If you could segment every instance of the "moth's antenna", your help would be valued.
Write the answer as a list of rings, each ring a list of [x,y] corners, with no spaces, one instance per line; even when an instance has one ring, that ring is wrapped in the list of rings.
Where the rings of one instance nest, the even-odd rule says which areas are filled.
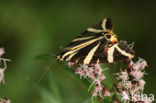
[[[134,46],[134,42],[131,43],[133,44],[129,44],[129,47],[132,49]]]

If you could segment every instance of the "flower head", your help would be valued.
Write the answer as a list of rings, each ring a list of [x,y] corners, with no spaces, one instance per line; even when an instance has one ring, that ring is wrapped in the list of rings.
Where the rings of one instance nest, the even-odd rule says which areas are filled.
[[[95,86],[92,93],[92,97],[98,96],[102,98],[105,96],[109,96],[111,95],[109,90],[103,85],[103,81],[104,81],[106,77],[103,73],[103,71],[101,67],[100,68],[100,64],[93,64],[87,65],[75,66],[75,64],[70,62],[69,61],[68,66],[71,66],[76,67],[76,74],[80,75],[80,77],[82,77],[87,78],[92,80],[92,83],[89,88],[89,91],[94,84]]]
[[[1,82],[4,83],[4,73],[7,67],[7,66],[6,62],[11,60],[3,58],[2,57],[5,52],[3,48],[0,48],[0,84]],[[11,103],[9,99],[5,98],[6,99],[2,99],[0,96],[0,103]],[[4,63],[4,66],[1,66],[2,63]]]
[[[142,92],[143,92],[144,88],[145,82],[143,79],[144,73],[145,75],[144,69],[146,65],[147,67],[147,64],[145,60],[139,58],[139,60],[138,61],[134,63],[135,62],[131,61],[127,68],[125,70],[118,73],[116,73],[118,82],[116,86],[118,93],[122,96],[122,100],[127,102],[128,101],[134,100],[133,101],[134,103],[138,103],[136,102],[141,100],[137,100],[139,99],[133,95],[135,94],[136,95],[141,95],[137,93]]]
[[[0,48],[0,56],[1,58],[4,53],[5,53],[4,48]]]
[[[0,103],[11,103],[11,101],[9,99],[5,98],[4,99],[0,98]]]
[[[7,67],[7,66],[6,62],[11,60],[3,58],[2,57],[5,52],[3,48],[0,48],[0,83],[3,82],[4,84],[4,73]],[[4,63],[4,67],[1,67],[1,63]]]
[[[139,103],[152,103],[148,101],[145,101],[139,100],[140,99],[136,96],[134,95],[139,95],[139,92],[143,92],[145,84],[145,82],[143,79],[145,72],[144,68],[147,66],[147,62],[145,60],[138,58],[140,59],[136,62],[131,61],[133,60],[128,60],[131,62],[127,65],[129,66],[123,70],[120,70],[120,72],[115,74],[117,77],[117,82],[115,86],[116,92],[121,95],[121,100],[120,102],[119,100],[115,98],[113,99],[113,103],[121,103],[121,101],[128,102],[133,103],[138,103],[138,101],[142,101]],[[76,74],[80,75],[81,78],[86,78],[92,80],[92,84],[90,86],[88,90],[90,90],[92,87],[92,99],[97,96],[98,97],[102,99],[106,96],[111,96],[112,91],[111,91],[107,88],[106,87],[103,82],[106,78],[107,77],[103,74],[104,68],[103,70],[100,66],[100,64],[94,64],[82,65],[78,65],[72,62],[68,62],[68,66],[71,67],[71,66],[76,68],[75,71]]]

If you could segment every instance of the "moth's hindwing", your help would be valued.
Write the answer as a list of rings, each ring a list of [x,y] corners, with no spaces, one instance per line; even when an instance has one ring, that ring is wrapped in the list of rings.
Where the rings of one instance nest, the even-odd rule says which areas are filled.
[[[120,42],[114,45],[108,49],[107,54],[108,54],[108,58],[107,59],[109,63],[112,63],[116,61],[128,58],[133,58],[135,53],[134,50],[132,50],[126,42],[122,41],[120,41]]]

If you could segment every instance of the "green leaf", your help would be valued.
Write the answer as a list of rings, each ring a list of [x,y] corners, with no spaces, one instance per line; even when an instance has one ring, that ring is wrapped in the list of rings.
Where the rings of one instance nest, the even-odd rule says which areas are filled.
[[[51,88],[45,87],[43,87],[43,86],[39,84],[35,84],[35,88],[37,89],[40,94],[43,101],[43,103],[62,103],[61,97],[60,94],[59,89],[56,82],[55,81],[55,80],[51,74],[49,72],[48,76],[50,87]]]
[[[50,91],[52,91],[54,97],[58,100],[59,100],[59,103],[61,103],[61,97],[59,89],[54,77],[49,73],[48,78],[49,78],[49,82],[50,86],[49,84],[50,88]]]
[[[91,100],[91,98],[87,98],[86,100],[81,103],[92,103]]]
[[[51,92],[47,89],[41,86],[37,85],[36,86],[36,87],[40,93],[41,97],[42,97],[43,103],[61,103],[61,101],[54,96],[53,92]]]
[[[112,96],[110,97],[104,97],[103,103],[111,103],[112,101]]]

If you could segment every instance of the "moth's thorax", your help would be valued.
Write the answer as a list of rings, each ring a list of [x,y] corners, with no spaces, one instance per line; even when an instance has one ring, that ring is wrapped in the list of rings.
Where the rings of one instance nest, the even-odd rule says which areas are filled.
[[[116,35],[112,35],[110,39],[110,40],[114,45],[116,41],[117,44],[118,41]]]

